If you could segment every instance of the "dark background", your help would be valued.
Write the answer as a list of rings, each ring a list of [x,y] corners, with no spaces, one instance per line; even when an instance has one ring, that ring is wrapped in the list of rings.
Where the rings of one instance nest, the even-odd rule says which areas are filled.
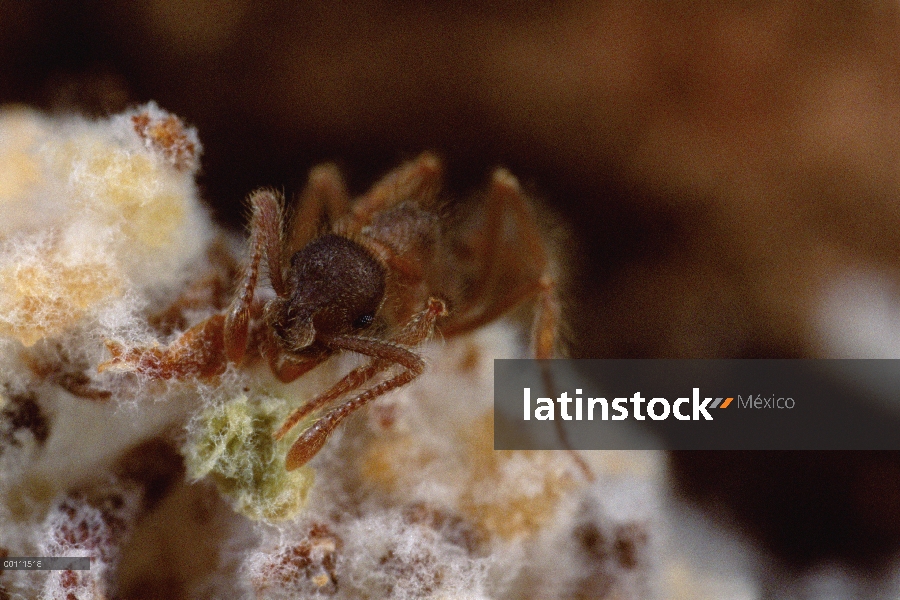
[[[205,147],[200,184],[218,221],[233,228],[243,226],[242,199],[258,185],[282,186],[289,196],[298,193],[311,166],[326,159],[340,163],[357,193],[402,160],[430,148],[446,158],[449,193],[461,197],[484,184],[493,166],[508,166],[536,197],[561,216],[578,242],[563,262],[568,278],[563,291],[571,354],[580,357],[813,357],[827,355],[814,320],[820,295],[834,278],[853,269],[875,269],[897,282],[900,234],[900,6],[896,2],[832,1],[770,2],[511,2],[378,1],[332,2],[161,0],[133,3],[0,0],[0,102],[24,103],[50,110],[107,114],[152,99],[197,127]],[[900,461],[894,453],[674,453],[672,459],[676,488],[759,540],[787,567],[801,569],[832,559],[858,566],[861,574],[886,567],[900,547]]]

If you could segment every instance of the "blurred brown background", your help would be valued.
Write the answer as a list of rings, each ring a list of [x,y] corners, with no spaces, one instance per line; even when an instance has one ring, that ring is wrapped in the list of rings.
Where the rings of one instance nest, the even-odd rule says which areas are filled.
[[[534,194],[562,216],[579,243],[568,260],[567,309],[572,355],[596,357],[792,357],[828,355],[815,320],[823,291],[842,274],[873,269],[900,283],[900,3],[883,1],[719,2],[599,2],[273,1],[154,0],[135,3],[0,0],[0,102],[23,102],[49,109],[105,114],[151,99],[197,126],[205,146],[201,185],[220,222],[240,228],[243,196],[259,185],[283,186],[288,195],[298,193],[312,164],[338,160],[356,192],[403,159],[430,148],[446,157],[449,190],[458,197],[480,187],[496,164],[510,168]],[[722,506],[724,520],[735,518],[788,564],[802,567],[834,558],[869,567],[887,565],[900,546],[900,462],[894,454],[699,454],[674,455],[678,485],[686,495]]]

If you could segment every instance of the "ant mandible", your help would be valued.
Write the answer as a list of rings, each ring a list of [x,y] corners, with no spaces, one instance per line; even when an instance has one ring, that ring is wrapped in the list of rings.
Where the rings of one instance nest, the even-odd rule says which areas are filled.
[[[554,350],[559,308],[546,247],[532,209],[515,178],[507,170],[496,169],[481,203],[451,213],[437,203],[441,162],[429,152],[389,173],[363,196],[351,202],[337,167],[325,165],[314,168],[297,212],[286,229],[281,197],[268,188],[251,194],[250,257],[244,269],[241,285],[229,308],[189,329],[168,346],[126,348],[114,341],[106,342],[113,357],[99,367],[131,370],[157,379],[213,378],[254,356],[264,356],[278,379],[291,382],[339,352],[350,351],[369,357],[369,361],[348,373],[331,388],[294,411],[273,437],[280,440],[302,419],[366,385],[382,373],[386,378],[326,412],[298,437],[285,459],[289,471],[308,463],[342,421],[369,402],[416,379],[426,369],[423,359],[413,350],[438,329],[445,338],[464,334],[491,322],[527,300],[535,300],[534,357],[550,359]],[[255,299],[263,259],[274,297],[264,302]]]

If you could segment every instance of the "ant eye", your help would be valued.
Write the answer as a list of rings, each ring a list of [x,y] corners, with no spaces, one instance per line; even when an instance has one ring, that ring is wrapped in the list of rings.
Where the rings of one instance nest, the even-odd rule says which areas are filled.
[[[356,319],[353,324],[354,328],[361,329],[368,327],[372,323],[374,319],[374,315],[370,313],[363,315]]]

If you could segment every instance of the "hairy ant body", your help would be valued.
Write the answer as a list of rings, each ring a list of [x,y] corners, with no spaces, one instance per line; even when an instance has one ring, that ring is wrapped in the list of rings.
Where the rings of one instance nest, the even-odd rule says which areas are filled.
[[[446,337],[464,334],[490,322],[527,300],[535,300],[534,350],[537,358],[551,358],[555,344],[558,304],[545,246],[530,205],[513,175],[498,168],[481,205],[468,215],[448,217],[437,203],[440,163],[432,154],[424,154],[387,175],[360,198],[351,203],[337,168],[327,165],[315,168],[289,229],[285,225],[281,198],[266,188],[251,194],[250,254],[241,285],[229,308],[188,330],[167,347],[126,348],[115,342],[106,343],[113,356],[100,369],[116,366],[161,379],[211,378],[223,373],[229,363],[240,365],[247,354],[265,357],[277,378],[291,382],[338,352],[350,351],[369,357],[370,361],[346,374],[335,386],[298,408],[274,435],[279,440],[303,418],[358,390],[381,374],[384,379],[329,410],[300,435],[285,458],[288,471],[302,466],[320,450],[329,435],[348,416],[371,401],[412,381],[425,370],[425,361],[413,350],[437,329]],[[256,301],[260,264],[264,259],[274,297],[266,302]],[[320,229],[323,219],[329,224],[324,233]]]

